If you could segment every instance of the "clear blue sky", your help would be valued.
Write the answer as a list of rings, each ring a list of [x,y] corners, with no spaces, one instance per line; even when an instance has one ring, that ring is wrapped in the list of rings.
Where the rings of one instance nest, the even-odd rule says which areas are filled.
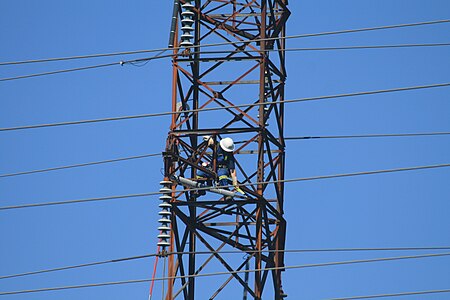
[[[450,168],[422,171],[295,183],[287,185],[285,206],[288,225],[287,249],[359,247],[450,246]],[[149,197],[105,202],[48,207],[0,212],[0,275],[156,252],[158,197]],[[166,47],[172,7],[171,1],[5,1],[0,2],[0,61],[6,61]],[[0,83],[0,127],[4,127],[170,111],[171,75],[170,60],[158,60],[141,67],[121,66]],[[287,99],[446,82],[450,82],[450,47],[288,53]],[[170,119],[157,118],[0,133],[0,174],[157,152],[163,149]],[[449,88],[292,104],[286,112],[286,136],[450,131]],[[301,177],[443,163],[450,163],[450,137],[421,137],[417,138],[397,138],[293,141],[288,143],[286,178]],[[288,271],[284,273],[284,287],[291,299],[320,299],[357,295],[450,288],[450,257]],[[126,162],[0,179],[0,206],[148,192],[159,189],[161,158],[147,158]],[[297,0],[290,3],[292,15],[288,23],[288,35],[444,19],[449,19],[450,2],[446,0],[313,1]],[[151,277],[153,259],[0,281],[1,291],[145,278]],[[288,47],[305,47],[450,42],[450,24],[292,40],[288,41]],[[149,283],[138,284],[2,297],[2,299],[46,299],[146,299]],[[0,78],[122,60],[130,56],[79,61],[15,66],[0,66]],[[420,253],[416,252],[381,252],[375,253],[286,254],[286,265],[292,265]],[[241,298],[241,293],[230,290],[220,299]],[[199,285],[216,285],[217,278],[199,279]],[[432,295],[408,298],[413,299],[443,299],[450,296]],[[156,283],[155,297],[160,297],[160,283]],[[199,289],[197,299],[208,297]]]

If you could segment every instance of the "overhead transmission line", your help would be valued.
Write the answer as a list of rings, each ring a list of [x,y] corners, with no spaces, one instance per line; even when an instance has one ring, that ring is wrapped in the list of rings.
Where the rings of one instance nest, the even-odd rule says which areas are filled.
[[[27,171],[12,173],[4,174],[0,174],[0,178],[11,177],[22,175],[26,175],[31,174],[47,172],[60,170],[73,168],[90,166],[95,165],[125,161],[144,158],[150,157],[161,156],[161,153],[151,153],[153,154],[148,154],[133,156],[126,157],[113,159],[98,161],[84,163],[68,165],[56,167],[41,169]]]
[[[178,56],[184,56],[181,54],[170,54],[166,55],[158,55],[153,57],[136,59],[127,61],[121,61],[103,64],[99,64],[90,66],[66,69],[18,76],[4,78],[0,78],[0,82],[16,80],[58,74],[107,67],[130,64],[131,65],[141,67],[145,65],[152,60],[167,58]],[[371,49],[409,48],[422,47],[435,47],[450,46],[450,43],[430,43],[426,44],[409,44],[387,45],[376,45],[354,46],[328,47],[304,48],[287,48],[282,50],[288,52],[318,51],[356,50]],[[234,51],[234,53],[269,52],[277,52],[280,50],[274,49],[268,49],[264,50],[242,50]],[[200,51],[191,53],[188,55],[201,54],[209,54],[228,53],[231,51]],[[138,63],[143,63],[143,65],[138,65]]]
[[[142,155],[132,156],[113,159],[90,162],[84,163],[67,165],[55,167],[25,171],[10,173],[0,174],[0,178],[12,177],[31,174],[48,172],[81,167],[110,163],[125,161],[143,158],[160,156],[163,154],[160,152],[158,153],[146,154]],[[327,139],[341,139],[364,138],[371,138],[394,137],[408,137],[429,136],[433,136],[450,135],[450,132],[428,132],[426,133],[409,133],[387,134],[377,134],[355,135],[340,135],[318,136],[298,136],[286,137],[283,139],[287,141],[298,140],[304,140]]]
[[[239,43],[244,43],[257,42],[277,39],[292,39],[313,37],[331,35],[343,34],[361,32],[382,30],[399,28],[410,27],[448,23],[450,22],[450,19],[445,19],[441,20],[437,20],[431,21],[410,23],[361,28],[322,32],[318,33],[300,34],[283,37],[247,40],[239,41]],[[40,59],[5,62],[0,62],[0,66],[9,65],[36,63],[58,61],[104,57],[124,55],[130,55],[155,52],[176,49],[182,49],[180,48],[159,48],[155,49],[147,49],[143,50],[127,51],[106,53],[86,55],[82,55],[63,57]],[[232,44],[237,42],[222,42],[224,43],[205,44],[201,46],[202,48],[226,45]],[[198,46],[194,46],[190,48],[197,48]]]
[[[36,77],[50,75],[65,73],[84,70],[94,69],[111,66],[118,64],[115,62],[112,63],[109,63],[93,65],[84,67],[73,68],[69,69],[59,70],[40,73],[31,74],[12,77],[2,78],[0,78],[0,82],[7,81]]]
[[[342,139],[365,138],[372,138],[395,137],[410,137],[427,136],[431,136],[450,135],[450,132],[428,132],[426,133],[409,133],[387,134],[373,134],[351,135],[340,135],[318,136],[290,136],[283,138],[286,140],[302,140],[323,139]]]
[[[308,51],[323,51],[346,50],[352,50],[375,49],[380,49],[401,48],[405,48],[428,47],[435,47],[450,46],[450,43],[429,43],[425,44],[407,44],[385,45],[370,45],[350,46],[332,47],[298,48],[287,48],[282,50],[287,52]]]
[[[429,290],[425,291],[407,292],[388,294],[369,295],[363,296],[357,296],[341,298],[337,298],[327,299],[330,300],[343,300],[364,299],[371,299],[378,298],[395,297],[406,296],[421,295],[430,294],[445,293],[449,293],[450,289],[444,289],[442,290]]]
[[[122,66],[128,64],[132,64],[142,62],[148,62],[152,60],[170,57],[173,55],[157,55],[152,57],[140,59],[131,60],[127,61],[123,61],[108,63],[82,67],[65,69],[40,73],[37,73],[12,77],[4,78],[0,78],[0,82],[7,81],[36,77],[65,73],[85,70],[94,69],[113,66],[118,65]]]
[[[259,184],[287,183],[318,180],[337,178],[379,174],[420,170],[441,168],[450,167],[450,163],[446,164],[441,164],[400,168],[369,171],[337,174],[298,178],[279,180],[259,182],[238,184],[241,186],[249,186]],[[26,204],[0,207],[0,211],[5,210],[11,210],[16,209],[38,207],[58,205],[79,203],[94,202],[132,198],[151,196],[161,194],[161,192],[147,192],[149,193],[131,194],[94,198],[80,199],[63,201],[38,203]],[[175,190],[176,193],[182,193],[191,191],[206,190],[210,189],[210,187],[203,187],[199,188],[194,188],[179,190]],[[218,186],[218,188],[231,188],[234,186],[230,185],[231,186]],[[246,198],[243,196],[234,196],[237,198]]]
[[[265,253],[271,253],[275,252],[296,254],[303,253],[315,253],[338,252],[366,252],[389,251],[413,251],[436,250],[450,250],[450,247],[385,247],[383,248],[333,248],[311,249],[272,250],[266,249],[261,251]],[[33,271],[13,274],[0,276],[0,280],[41,274],[55,272],[101,265],[142,259],[160,256],[162,255],[158,253],[151,254],[148,254],[115,259],[106,260],[67,266],[60,267],[56,268]],[[173,255],[186,255],[194,253],[198,255],[225,254],[242,254],[243,252],[252,253],[261,252],[258,250],[248,250],[244,251],[236,250],[224,250],[222,251],[206,251],[184,252],[170,252],[166,254],[166,256]]]
[[[104,122],[146,118],[174,115],[189,113],[224,110],[232,108],[255,107],[263,105],[267,105],[267,101],[263,103],[253,103],[234,105],[197,109],[185,110],[177,112],[164,112],[125,116],[84,120],[42,124],[20,126],[14,127],[8,127],[0,128],[0,132],[32,129],[73,125]],[[398,92],[445,87],[450,86],[450,82],[435,84],[388,89],[351,93],[303,98],[283,100],[270,102],[272,104],[287,103],[291,103],[313,101],[342,98],[359,96],[380,94],[387,93]]]
[[[381,262],[403,260],[428,258],[449,256],[450,252],[446,252],[444,253],[430,254],[406,256],[402,256],[381,258],[357,260],[342,261],[323,263],[299,265],[295,265],[278,267],[272,267],[247,270],[225,271],[212,273],[198,274],[179,276],[164,277],[148,279],[142,279],[108,282],[88,284],[67,286],[52,287],[46,288],[23,290],[0,292],[0,296],[19,294],[33,293],[42,292],[62,290],[76,289],[94,287],[118,285],[139,283],[168,280],[185,278],[186,279],[190,278],[205,277],[236,274],[250,273],[262,271],[287,270],[298,269],[322,267],[344,265]]]

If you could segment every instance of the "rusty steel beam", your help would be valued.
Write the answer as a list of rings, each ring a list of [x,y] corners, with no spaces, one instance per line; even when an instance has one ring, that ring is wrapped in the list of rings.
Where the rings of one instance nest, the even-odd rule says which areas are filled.
[[[248,13],[244,14],[240,13],[242,14],[234,14],[235,17],[261,17],[261,13]],[[233,16],[233,14],[210,14],[209,16],[212,18],[227,18],[231,16]],[[282,15],[282,13],[276,13],[273,15],[278,16]],[[267,16],[271,16],[273,14],[269,13],[268,12]]]
[[[204,83],[208,85],[221,85],[238,84],[260,84],[260,81],[258,80],[243,80],[241,81],[232,83],[234,82],[232,81],[222,81],[204,82]],[[276,80],[273,82],[280,83],[282,82],[278,80]]]

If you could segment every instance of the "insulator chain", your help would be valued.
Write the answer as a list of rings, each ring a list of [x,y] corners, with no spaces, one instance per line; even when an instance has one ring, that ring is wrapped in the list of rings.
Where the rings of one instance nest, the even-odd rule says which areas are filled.
[[[170,203],[172,190],[171,189],[172,182],[168,181],[161,181],[160,183],[162,187],[159,191],[163,194],[158,198],[163,201],[159,205],[160,209],[159,214],[162,218],[157,221],[161,224],[158,229],[161,233],[157,236],[159,240],[157,244],[160,248],[159,254],[164,255],[167,253],[167,249],[170,245],[170,241],[171,221],[170,217],[172,212],[170,210],[172,206]]]
[[[191,3],[193,1],[191,0],[186,0],[184,4],[182,4],[182,11],[181,13],[182,17],[181,24],[182,22],[182,27],[181,29],[183,33],[181,36],[181,41],[180,45],[181,47],[185,47],[187,48],[193,46],[192,39],[195,37],[191,34],[194,30],[193,26],[194,22],[194,14],[195,16],[194,10],[195,6]]]

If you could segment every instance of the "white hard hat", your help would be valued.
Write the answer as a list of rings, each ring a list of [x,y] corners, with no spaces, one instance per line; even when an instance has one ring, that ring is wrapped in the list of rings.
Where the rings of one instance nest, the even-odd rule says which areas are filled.
[[[227,137],[220,140],[220,145],[223,150],[227,152],[232,152],[234,151],[235,147],[234,143],[232,139]]]

